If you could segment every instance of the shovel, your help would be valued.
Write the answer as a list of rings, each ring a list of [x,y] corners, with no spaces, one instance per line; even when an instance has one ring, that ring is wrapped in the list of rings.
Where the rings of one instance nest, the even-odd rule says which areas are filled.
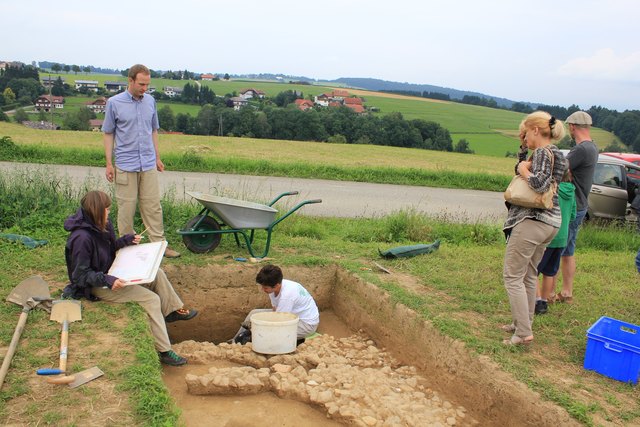
[[[46,368],[37,370],[37,375],[55,375],[66,374],[68,350],[68,345],[69,323],[81,320],[81,305],[80,301],[74,300],[55,300],[53,304],[51,312],[50,320],[55,320],[62,324],[60,352],[60,360],[58,369],[50,369]],[[82,371],[72,375],[65,375],[47,378],[47,382],[53,384],[68,384],[70,388],[75,388],[103,375],[103,373],[97,366]]]
[[[62,324],[59,369],[37,369],[37,375],[50,375],[65,374],[67,366],[68,346],[69,324],[70,323],[81,320],[81,305],[80,301],[74,300],[55,300],[53,304],[51,312],[50,320],[55,320]]]
[[[14,333],[9,347],[3,361],[0,371],[0,388],[2,387],[12,359],[15,352],[21,335],[24,329],[27,319],[29,311],[36,306],[42,301],[51,300],[48,285],[40,276],[33,276],[24,280],[14,288],[6,300],[23,307]]]

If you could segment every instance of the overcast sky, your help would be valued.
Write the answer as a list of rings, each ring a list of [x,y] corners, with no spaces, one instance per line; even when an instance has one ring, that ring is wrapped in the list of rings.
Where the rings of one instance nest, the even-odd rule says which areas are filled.
[[[566,106],[576,104],[585,109],[597,105],[619,110],[640,109],[640,1],[636,0],[441,0],[253,0],[107,1],[66,0],[57,2],[37,0],[0,0],[0,60],[17,60],[28,63],[45,60],[72,64],[123,69],[139,61],[153,69],[237,74],[270,73],[303,76],[322,80],[343,77],[367,77],[403,82],[434,85],[478,92],[514,100]]]

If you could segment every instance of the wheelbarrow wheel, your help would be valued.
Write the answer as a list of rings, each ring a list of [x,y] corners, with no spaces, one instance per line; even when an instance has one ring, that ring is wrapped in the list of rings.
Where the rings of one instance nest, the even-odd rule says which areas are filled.
[[[183,235],[183,242],[189,250],[195,253],[205,253],[214,250],[219,245],[221,238],[221,233],[214,233],[220,229],[220,226],[215,219],[208,216],[203,217],[200,215],[191,219],[185,226],[185,230],[191,230],[201,218],[203,218],[195,231],[201,231],[204,233],[198,234]]]

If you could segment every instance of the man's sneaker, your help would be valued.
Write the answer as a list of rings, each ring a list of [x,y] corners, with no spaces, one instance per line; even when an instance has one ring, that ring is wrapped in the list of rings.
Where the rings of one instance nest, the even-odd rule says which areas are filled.
[[[535,314],[546,314],[548,309],[548,306],[547,301],[541,300],[537,300],[535,306],[535,311],[534,309]]]
[[[171,313],[165,317],[165,323],[169,323],[181,320],[190,320],[198,314],[197,310],[191,309],[187,309],[181,308]]]
[[[181,254],[178,252],[168,247],[165,250],[164,257],[169,258],[175,258],[180,257]]]
[[[161,363],[166,365],[173,366],[180,366],[186,364],[187,360],[177,354],[172,350],[164,352],[159,352],[159,358]]]
[[[251,334],[251,330],[246,330],[244,331],[243,331],[235,337],[233,338],[234,342],[239,344],[244,345],[250,342],[252,337]]]

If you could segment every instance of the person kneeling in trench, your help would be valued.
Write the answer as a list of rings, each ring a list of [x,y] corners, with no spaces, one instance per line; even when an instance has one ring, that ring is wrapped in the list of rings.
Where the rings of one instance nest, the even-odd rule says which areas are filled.
[[[65,256],[70,283],[63,291],[63,297],[79,299],[84,297],[91,301],[102,300],[115,303],[122,303],[131,301],[139,303],[147,313],[159,358],[162,363],[174,366],[184,365],[188,361],[172,350],[165,323],[180,320],[188,320],[196,316],[197,311],[186,309],[162,269],[158,270],[155,281],[147,284],[127,285],[123,280],[107,274],[115,258],[117,250],[130,245],[139,244],[142,235],[127,234],[117,239],[109,215],[111,200],[106,193],[99,191],[91,191],[82,198],[81,205],[77,212],[66,219],[64,225],[65,230],[70,232],[65,248]]]
[[[239,330],[231,341],[237,343],[244,344],[251,341],[250,329],[251,317],[255,313],[272,311],[293,313],[299,317],[297,331],[298,345],[302,343],[306,337],[314,333],[319,325],[319,311],[313,298],[307,290],[299,283],[283,278],[282,270],[276,265],[265,265],[258,273],[256,277],[257,284],[261,286],[262,291],[268,294],[272,305],[272,309],[254,309],[248,314]]]

